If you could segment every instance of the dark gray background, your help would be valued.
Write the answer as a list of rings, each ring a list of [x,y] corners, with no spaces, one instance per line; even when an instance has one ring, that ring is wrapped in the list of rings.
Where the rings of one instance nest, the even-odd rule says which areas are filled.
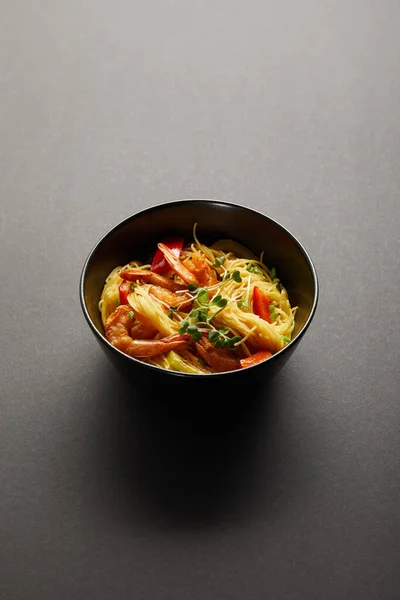
[[[0,597],[5,600],[103,599],[122,600],[306,599],[393,600],[400,598],[399,551],[399,298],[400,4],[394,0],[292,2],[213,0],[106,1],[2,0],[0,7],[0,106],[1,406]],[[212,412],[193,419],[130,389],[106,360],[82,316],[77,289],[84,260],[101,235],[118,221],[147,206],[186,197],[218,198],[247,205],[274,217],[300,238],[313,258],[320,278],[321,298],[315,319],[288,365],[240,416]],[[247,389],[246,404],[255,391]]]

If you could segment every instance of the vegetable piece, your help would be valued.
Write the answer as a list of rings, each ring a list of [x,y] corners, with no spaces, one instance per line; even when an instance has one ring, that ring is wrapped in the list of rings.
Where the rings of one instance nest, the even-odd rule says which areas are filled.
[[[263,272],[258,266],[251,263],[247,263],[246,268],[247,271],[252,272],[263,275]]]
[[[224,298],[223,299],[221,295],[216,295],[212,300],[211,304],[221,307],[221,308],[226,306],[228,302],[228,300]]]
[[[203,374],[209,372],[194,365],[190,363],[185,360],[177,353],[171,350],[167,355],[167,360],[171,368],[176,371],[180,372],[184,372],[194,374]]]
[[[273,322],[277,319],[278,315],[278,314],[274,305],[271,302],[270,307],[270,313],[271,321]]]
[[[162,274],[168,271],[170,267],[161,250],[157,249],[154,256],[150,270],[158,274]],[[183,238],[167,238],[162,241],[164,245],[168,246],[177,258],[179,258],[184,242]]]
[[[244,368],[252,366],[269,358],[273,355],[270,351],[263,351],[265,350],[257,352],[256,353],[248,357],[244,358],[240,360],[241,367]]]
[[[213,263],[214,268],[219,268],[225,261],[225,256],[220,256],[222,257],[216,257],[214,264]]]
[[[124,281],[120,284],[119,289],[119,301],[121,305],[124,305],[128,304],[128,296],[131,290],[130,285],[128,281]]]
[[[208,292],[206,288],[200,288],[197,290],[197,294],[194,300],[194,304],[195,308],[206,307],[208,306],[209,302],[209,297]]]
[[[242,277],[241,279],[240,272],[237,270],[235,270],[232,274],[232,278],[235,282],[239,283],[242,282]]]
[[[173,313],[178,311],[178,307],[174,306],[170,306],[169,309],[170,309],[168,315],[169,318],[172,319],[173,319]]]
[[[255,285],[253,292],[253,312],[261,318],[271,324],[270,302],[267,296]]]
[[[179,333],[181,334],[185,334],[185,333],[189,334],[192,339],[192,340],[196,341],[200,339],[201,339],[202,335],[197,326],[195,325],[189,325],[189,323],[186,319],[181,322],[181,328],[179,329]]]
[[[215,330],[211,331],[208,335],[208,340],[215,345],[216,348],[226,348],[235,349],[235,344],[241,341],[242,337],[238,336],[229,337],[228,334],[230,330],[222,326],[219,330]]]
[[[281,340],[287,343],[290,343],[291,341],[291,339],[289,337],[285,336],[281,336]]]

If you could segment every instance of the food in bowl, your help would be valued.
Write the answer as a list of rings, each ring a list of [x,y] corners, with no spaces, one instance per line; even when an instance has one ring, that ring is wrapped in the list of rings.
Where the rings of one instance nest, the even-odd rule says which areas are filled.
[[[297,306],[292,307],[286,290],[273,267],[263,263],[263,252],[258,258],[249,249],[230,239],[221,239],[208,246],[200,242],[195,222],[191,241],[178,236],[160,239],[147,265],[135,260],[113,269],[106,279],[98,306],[106,337],[110,344],[124,353],[141,361],[166,370],[198,375],[240,370],[267,360],[286,346],[290,341],[294,329]]]

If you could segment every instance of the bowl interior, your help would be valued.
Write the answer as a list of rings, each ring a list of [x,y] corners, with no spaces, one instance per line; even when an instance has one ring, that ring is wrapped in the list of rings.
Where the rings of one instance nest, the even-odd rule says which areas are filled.
[[[229,238],[241,243],[259,257],[264,250],[264,263],[269,267],[275,267],[279,278],[288,292],[291,305],[298,307],[293,338],[297,337],[309,321],[315,307],[317,298],[317,281],[314,267],[304,248],[287,230],[269,218],[251,209],[226,202],[210,200],[182,200],[156,206],[141,212],[127,219],[113,229],[101,239],[90,255],[83,270],[81,292],[83,302],[92,323],[100,334],[104,333],[98,308],[98,304],[106,278],[112,269],[119,265],[123,265],[132,260],[151,261],[158,241],[170,234],[184,236],[185,243],[192,240],[194,223],[197,223],[197,236],[200,242],[210,244],[222,238]]]

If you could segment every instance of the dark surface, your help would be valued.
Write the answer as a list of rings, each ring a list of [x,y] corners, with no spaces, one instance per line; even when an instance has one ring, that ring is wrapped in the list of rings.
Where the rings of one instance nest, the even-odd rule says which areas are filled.
[[[2,3],[0,15],[0,138],[1,374],[0,597],[5,600],[102,599],[169,600],[255,599],[396,600],[400,597],[399,342],[399,292],[400,12],[397,2],[267,2],[192,2],[18,1]],[[165,388],[145,392],[128,387],[105,358],[86,323],[79,306],[78,287],[82,263],[103,232],[128,215],[159,202],[187,197],[214,197],[246,204],[279,220],[306,245],[320,274],[321,296],[315,320],[291,360],[265,390],[228,389],[210,405],[191,407],[190,395],[168,405]]]

